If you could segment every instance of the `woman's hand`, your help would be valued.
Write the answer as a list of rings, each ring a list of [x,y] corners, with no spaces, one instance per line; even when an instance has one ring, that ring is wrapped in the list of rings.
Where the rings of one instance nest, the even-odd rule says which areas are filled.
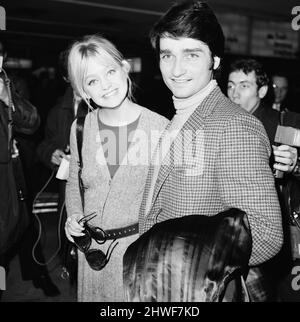
[[[82,231],[84,230],[83,223],[80,224],[78,223],[82,216],[77,214],[75,214],[68,217],[65,224],[65,230],[66,236],[68,239],[70,241],[74,243],[72,236],[83,236],[84,234]]]

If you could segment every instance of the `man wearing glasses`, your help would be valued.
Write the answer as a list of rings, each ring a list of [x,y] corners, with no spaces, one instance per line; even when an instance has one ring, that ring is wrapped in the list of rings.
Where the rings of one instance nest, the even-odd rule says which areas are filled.
[[[271,78],[272,83],[272,87],[274,99],[272,106],[273,109],[279,112],[284,110],[288,108],[287,103],[286,103],[289,86],[288,79],[285,75],[281,74],[277,73],[279,74],[274,74]]]

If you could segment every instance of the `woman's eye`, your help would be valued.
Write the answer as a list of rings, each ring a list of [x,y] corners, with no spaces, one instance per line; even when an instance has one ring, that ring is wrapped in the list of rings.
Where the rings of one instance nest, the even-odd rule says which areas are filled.
[[[93,79],[88,81],[88,85],[91,86],[95,85],[97,81],[96,79]]]
[[[114,75],[116,71],[115,69],[112,69],[108,71],[108,75]]]

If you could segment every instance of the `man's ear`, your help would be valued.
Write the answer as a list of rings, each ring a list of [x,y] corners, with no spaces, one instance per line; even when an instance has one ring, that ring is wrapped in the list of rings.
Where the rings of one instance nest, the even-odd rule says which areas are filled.
[[[268,90],[268,86],[266,85],[265,85],[261,87],[260,88],[258,91],[258,95],[260,99],[263,99],[266,95]]]
[[[126,60],[122,60],[122,66],[125,72],[128,73],[130,72],[131,67],[128,61]]]
[[[216,56],[214,56],[213,59],[214,61],[213,66],[213,70],[216,70],[220,65],[220,61],[221,61],[220,57]]]

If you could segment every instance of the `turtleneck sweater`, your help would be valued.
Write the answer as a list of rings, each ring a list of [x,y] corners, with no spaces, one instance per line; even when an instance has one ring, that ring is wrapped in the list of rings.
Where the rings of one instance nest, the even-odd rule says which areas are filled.
[[[196,93],[192,96],[187,98],[177,98],[173,96],[173,101],[176,112],[171,121],[168,128],[164,133],[157,148],[152,161],[154,166],[153,169],[153,174],[151,180],[151,184],[146,204],[145,215],[150,211],[151,203],[153,196],[155,184],[157,180],[158,174],[163,160],[167,154],[173,142],[184,125],[188,119],[202,102],[213,90],[217,86],[217,82],[215,80],[211,80],[205,87]]]

